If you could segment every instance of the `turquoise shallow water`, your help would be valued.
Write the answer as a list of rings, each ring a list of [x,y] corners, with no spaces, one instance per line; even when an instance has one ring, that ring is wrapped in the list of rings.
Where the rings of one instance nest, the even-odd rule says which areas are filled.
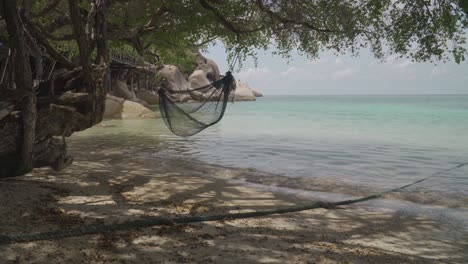
[[[298,178],[312,178],[333,180],[335,184],[380,190],[401,185],[449,167],[468,161],[468,96],[445,95],[433,96],[267,96],[255,102],[242,102],[229,104],[225,117],[220,123],[191,138],[179,138],[169,133],[162,120],[105,121],[110,127],[97,127],[81,133],[76,136],[97,139],[96,135],[107,135],[106,140],[113,140],[115,145],[127,142],[137,142],[153,151],[145,152],[147,156],[182,157],[219,165],[254,168],[288,177],[293,181]],[[468,197],[468,169],[466,167],[429,180],[414,188],[421,194],[434,192],[461,202],[456,207],[463,207]]]

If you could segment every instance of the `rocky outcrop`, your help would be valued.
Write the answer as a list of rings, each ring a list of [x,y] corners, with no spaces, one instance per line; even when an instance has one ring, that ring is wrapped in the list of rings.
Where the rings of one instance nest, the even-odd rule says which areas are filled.
[[[126,100],[134,99],[135,97],[134,93],[133,93],[129,90],[126,82],[124,81],[118,80],[114,80],[112,84],[112,95],[117,97],[122,98]]]
[[[256,97],[253,91],[247,84],[236,81],[236,87],[234,100],[237,101],[255,101],[256,99]]]
[[[208,59],[199,53],[197,55],[197,62],[198,66],[189,78],[189,82],[192,89],[193,88],[200,87],[208,84],[220,79],[220,73],[219,69],[217,65],[212,59]],[[257,97],[262,97],[262,94],[254,90],[248,85],[240,82],[236,82],[235,101],[255,101]],[[200,100],[197,98],[204,98],[200,96],[196,96],[192,95],[193,99]]]
[[[212,60],[206,58],[200,54],[197,54],[197,62],[198,66],[194,72],[189,77],[187,81],[177,67],[172,65],[165,65],[158,71],[158,75],[162,78],[162,85],[170,91],[188,90],[189,89],[200,88],[220,79],[220,73],[217,64]],[[235,101],[255,101],[257,96],[261,98],[262,94],[251,89],[249,85],[240,82],[236,82]],[[196,92],[192,92],[190,95],[186,94],[172,94],[171,97],[180,102],[184,102],[192,100],[201,101],[206,100],[206,94],[209,94],[209,89],[213,89],[212,87],[208,87],[204,90],[200,90]]]
[[[206,73],[202,70],[195,70],[190,76],[188,80],[191,89],[197,88],[209,85],[213,81],[210,81],[207,77]]]
[[[106,119],[116,119],[121,118],[121,114],[123,109],[123,104],[125,100],[125,99],[117,97],[110,95],[106,95],[104,117]]]
[[[252,89],[252,91],[256,98],[257,97],[263,97],[263,94]]]
[[[152,118],[156,118],[160,115],[156,113],[150,109],[147,108],[138,103],[130,101],[124,101],[123,106],[123,108],[121,116],[122,119],[139,119]]]
[[[137,103],[142,105],[148,109],[152,104],[159,104],[159,97],[155,94],[148,91],[137,91],[137,93],[130,91],[126,82],[118,80],[114,80],[112,86],[112,96]]]
[[[107,95],[106,99],[105,106],[104,118],[109,119],[127,119],[156,118],[160,115],[156,113],[139,103],[127,100],[117,97],[111,95]]]
[[[136,93],[136,97],[141,100],[144,101],[150,105],[154,105],[159,104],[159,96],[156,92],[148,91],[142,90],[144,91],[137,91]]]
[[[209,59],[208,59],[199,53],[197,55],[197,61],[198,67],[197,65],[196,71],[198,70],[202,70],[205,74],[206,77],[211,83],[220,79],[220,73],[218,65],[213,60]]]
[[[159,69],[157,73],[161,78],[161,84],[162,86],[170,91],[186,90],[190,88],[189,84],[183,75],[177,67],[172,65],[163,65],[163,67]]]
[[[189,82],[191,90],[192,89],[199,88],[205,86],[206,86],[212,83],[207,77],[206,73],[204,71],[200,70],[195,70],[189,78]],[[214,88],[210,86],[205,89],[201,89],[196,91],[191,92],[190,96],[194,100],[199,101],[203,101],[208,99]]]
[[[189,83],[177,67],[172,65],[165,65],[157,72],[161,79],[161,85],[165,88],[170,92],[190,89]],[[191,99],[190,95],[182,93],[178,94],[174,93],[170,96],[175,100],[181,102],[186,102]]]
[[[151,105],[147,103],[147,102],[137,98],[134,98],[127,101],[130,101],[140,104],[145,107],[148,108],[152,107],[150,106]]]

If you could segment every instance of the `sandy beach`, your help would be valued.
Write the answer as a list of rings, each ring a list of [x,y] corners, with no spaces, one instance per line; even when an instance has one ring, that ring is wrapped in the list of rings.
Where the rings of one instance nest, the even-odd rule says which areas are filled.
[[[396,210],[371,208],[358,204],[329,210],[322,209],[267,217],[148,228],[113,233],[17,244],[0,247],[0,263],[467,263],[468,236],[459,226]],[[28,176],[1,180],[1,234],[14,234],[61,229],[99,223],[108,223],[156,216],[201,215],[269,209],[277,207],[312,202],[295,196],[266,190],[231,180],[249,174],[249,170],[211,166],[185,160],[156,158],[143,160],[133,156],[125,155],[120,147],[100,146],[98,152],[91,143],[75,152],[75,163],[63,172],[56,172],[46,169],[38,169]]]

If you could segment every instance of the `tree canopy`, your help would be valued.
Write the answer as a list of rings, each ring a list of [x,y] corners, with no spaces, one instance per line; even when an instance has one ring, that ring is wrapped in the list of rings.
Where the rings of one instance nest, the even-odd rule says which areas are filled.
[[[157,0],[104,0],[107,18],[109,46],[141,54],[149,58],[156,54],[169,62],[176,61],[185,56],[186,50],[202,48],[215,39],[225,44],[232,58],[235,54],[243,58],[254,54],[255,49],[265,49],[272,46],[281,54],[286,56],[292,50],[297,50],[310,57],[316,57],[324,50],[331,50],[335,52],[356,54],[363,48],[370,49],[376,57],[380,58],[388,53],[408,57],[417,61],[447,60],[452,59],[458,62],[464,61],[467,53],[466,45],[468,0],[351,0],[347,1],[313,0],[189,0],[178,1]],[[64,0],[43,1],[34,1],[31,10],[31,19],[38,28],[38,32],[60,52],[66,52],[70,55],[76,55],[78,50],[74,39],[68,1]],[[80,15],[83,25],[92,22],[90,14],[94,1],[78,1]]]

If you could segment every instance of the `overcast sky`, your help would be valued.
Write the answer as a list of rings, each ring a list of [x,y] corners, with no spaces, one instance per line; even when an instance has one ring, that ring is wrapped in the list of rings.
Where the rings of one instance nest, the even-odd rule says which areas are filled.
[[[330,53],[323,53],[319,60],[311,60],[294,52],[289,62],[285,59],[271,55],[271,51],[264,52],[260,51],[258,58],[258,63],[257,67],[251,59],[245,62],[239,72],[234,72],[236,78],[248,83],[252,88],[268,95],[338,95],[361,94],[468,94],[468,61],[459,65],[454,62],[442,63],[414,63],[406,59],[397,59],[390,57],[384,63],[376,59],[367,52],[363,52],[359,57],[341,56],[337,57]],[[209,48],[205,55],[217,62],[222,73],[228,70],[226,54],[224,47],[219,44]]]

